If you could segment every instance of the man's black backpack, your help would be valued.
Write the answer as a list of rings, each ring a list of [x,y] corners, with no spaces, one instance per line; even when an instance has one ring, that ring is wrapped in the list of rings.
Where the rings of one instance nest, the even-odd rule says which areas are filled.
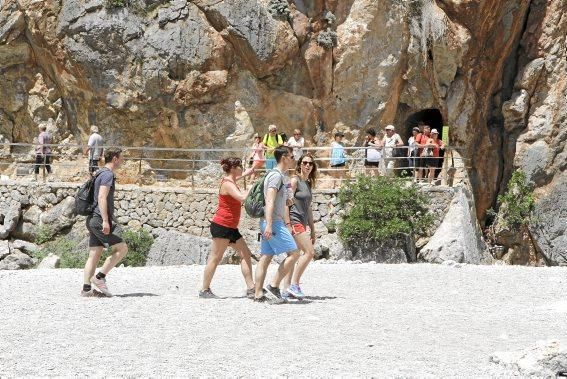
[[[95,206],[94,197],[94,193],[95,181],[99,174],[105,170],[104,168],[98,171],[81,186],[78,190],[75,196],[75,214],[85,216],[91,215],[93,211]]]

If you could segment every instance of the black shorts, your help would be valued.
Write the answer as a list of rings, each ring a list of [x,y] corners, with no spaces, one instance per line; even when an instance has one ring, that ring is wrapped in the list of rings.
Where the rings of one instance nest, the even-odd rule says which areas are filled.
[[[365,167],[379,167],[379,163],[381,162],[370,162],[372,161],[365,160]]]
[[[334,164],[336,165],[331,165],[332,168],[341,168],[346,166],[346,162],[342,162],[344,163]]]
[[[432,168],[436,168],[438,164],[439,160],[439,158],[433,157],[428,157],[426,158],[425,159],[424,157],[426,166]]]
[[[213,238],[228,239],[230,243],[236,243],[242,236],[238,229],[229,228],[216,223],[211,221],[210,230],[211,234]]]
[[[89,247],[107,247],[116,245],[125,241],[118,235],[121,234],[121,228],[115,223],[111,221],[111,229],[108,235],[103,234],[102,229],[102,225],[103,221],[101,217],[97,214],[93,214],[87,218],[86,223],[87,230],[89,231]]]

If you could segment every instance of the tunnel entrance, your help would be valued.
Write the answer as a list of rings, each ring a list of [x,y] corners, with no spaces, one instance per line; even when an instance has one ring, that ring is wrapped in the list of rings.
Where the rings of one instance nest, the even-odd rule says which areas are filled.
[[[412,133],[412,128],[417,126],[418,127],[421,125],[429,125],[433,129],[437,129],[439,133],[439,138],[443,137],[442,135],[443,117],[439,109],[433,108],[431,109],[424,109],[420,111],[416,112],[412,114],[406,119],[405,126],[405,131],[409,137]]]

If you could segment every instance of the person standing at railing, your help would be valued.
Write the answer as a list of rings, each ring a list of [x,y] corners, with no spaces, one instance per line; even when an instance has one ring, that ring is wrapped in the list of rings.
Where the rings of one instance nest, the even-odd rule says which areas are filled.
[[[426,154],[425,152],[427,158],[426,162],[429,173],[428,174],[428,181],[430,185],[435,177],[435,171],[438,166],[438,162],[440,158],[440,149],[445,149],[445,145],[443,141],[437,137],[440,135],[436,129],[431,129],[431,136],[427,143]]]
[[[271,124],[268,128],[268,133],[263,138],[262,142],[266,146],[267,150],[265,156],[266,159],[265,164],[267,170],[271,170],[275,167],[277,163],[274,154],[274,150],[278,147],[284,144],[283,138],[277,133],[277,129],[276,125]]]
[[[47,127],[43,125],[39,127],[40,132],[38,136],[38,144],[35,150],[36,150],[34,172],[34,177],[37,182],[39,172],[41,166],[45,167],[48,175],[52,173],[51,166],[51,149],[49,145],[52,143],[51,135],[47,131]],[[46,181],[46,176],[44,172],[43,180]]]
[[[407,156],[408,158],[408,167],[412,170],[415,177],[418,166],[418,149],[416,143],[416,138],[420,133],[420,129],[417,127],[413,127],[412,132],[412,136],[409,137],[408,142],[409,147]]]
[[[295,129],[292,137],[288,139],[287,144],[287,146],[291,147],[293,150],[293,156],[295,161],[297,162],[303,154],[303,150],[302,150],[305,145],[305,141],[300,130],[299,129]]]
[[[251,148],[251,154],[248,159],[252,162],[251,167],[253,171],[251,178],[251,181],[255,179],[256,175],[255,171],[262,169],[265,163],[265,157],[264,153],[266,149],[266,147],[261,140],[261,138],[258,133],[255,133],[253,137],[254,141]]]
[[[366,130],[366,136],[364,144],[365,150],[365,167],[369,172],[371,176],[379,175],[379,167],[380,161],[382,157],[382,151],[383,145],[381,139],[380,140],[381,135],[377,135],[375,129],[371,128]]]
[[[332,170],[330,175],[338,179],[342,179],[344,175],[344,171],[346,166],[346,157],[344,145],[342,144],[342,140],[345,135],[341,132],[336,132],[334,136],[334,140],[331,144],[331,151],[330,166]]]
[[[418,149],[418,160],[417,158],[418,166],[416,173],[415,180],[418,181],[427,176],[427,172],[424,173],[425,170],[427,170],[427,159],[424,155],[426,146],[430,138],[430,134],[431,128],[427,125],[423,125],[423,132],[419,134],[415,137],[415,142]]]
[[[255,291],[252,273],[251,252],[244,239],[238,230],[241,214],[241,207],[247,196],[247,192],[241,191],[236,183],[238,179],[250,173],[250,169],[243,174],[243,166],[240,158],[232,157],[221,160],[221,165],[226,176],[221,180],[218,198],[218,207],[211,222],[210,231],[213,239],[211,253],[204,271],[202,288],[199,294],[199,298],[217,298],[210,289],[211,282],[217,267],[220,263],[226,250],[229,246],[235,249],[241,256],[241,270],[245,280],[247,288],[246,295],[253,299]]]
[[[89,160],[89,171],[91,174],[99,169],[99,161],[103,154],[103,148],[104,142],[103,137],[99,134],[99,130],[96,125],[92,125],[90,129],[91,133],[87,144],[88,146],[86,150],[85,154],[88,154]]]
[[[399,156],[401,154],[395,154],[397,151],[399,146],[403,146],[403,142],[399,134],[395,133],[395,127],[392,125],[387,125],[385,129],[385,135],[383,139],[384,153],[386,173],[386,176],[393,176],[396,163],[395,157]]]

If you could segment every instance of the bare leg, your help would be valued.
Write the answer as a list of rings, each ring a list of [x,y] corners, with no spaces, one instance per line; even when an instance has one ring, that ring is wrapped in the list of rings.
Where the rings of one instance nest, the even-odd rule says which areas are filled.
[[[113,246],[112,247],[112,253],[105,261],[100,271],[101,272],[106,275],[125,257],[128,251],[128,248],[125,242],[122,242]]]
[[[309,233],[305,232],[295,236],[294,237],[298,247],[305,253],[298,258],[297,266],[296,266],[294,271],[292,267],[293,274],[292,278],[292,284],[299,284],[302,276],[310,262],[311,262],[315,254],[315,251]]]
[[[260,259],[257,265],[255,275],[255,298],[259,298],[263,296],[263,287],[267,272],[267,269],[273,257],[272,255],[266,255],[262,254]]]
[[[241,270],[246,283],[247,289],[254,288],[254,284],[252,272],[251,252],[244,239],[245,238],[241,238],[233,244],[234,248],[238,251],[241,257]]]
[[[212,249],[208,259],[207,264],[204,271],[203,278],[202,290],[206,290],[210,288],[210,284],[212,280],[214,274],[218,265],[222,259],[224,252],[229,244],[229,240],[225,239],[213,238],[212,243]]]
[[[89,251],[89,256],[86,262],[84,270],[84,284],[90,284],[90,280],[94,275],[101,256],[104,249],[101,245],[100,247],[91,247]]]
[[[428,167],[429,173],[428,178],[428,182],[431,184],[433,180],[435,171],[435,168],[433,167]]]
[[[291,251],[288,255],[284,261],[280,264],[276,273],[273,278],[271,286],[279,289],[280,284],[283,279],[291,270],[296,263],[299,256],[299,251]]]

